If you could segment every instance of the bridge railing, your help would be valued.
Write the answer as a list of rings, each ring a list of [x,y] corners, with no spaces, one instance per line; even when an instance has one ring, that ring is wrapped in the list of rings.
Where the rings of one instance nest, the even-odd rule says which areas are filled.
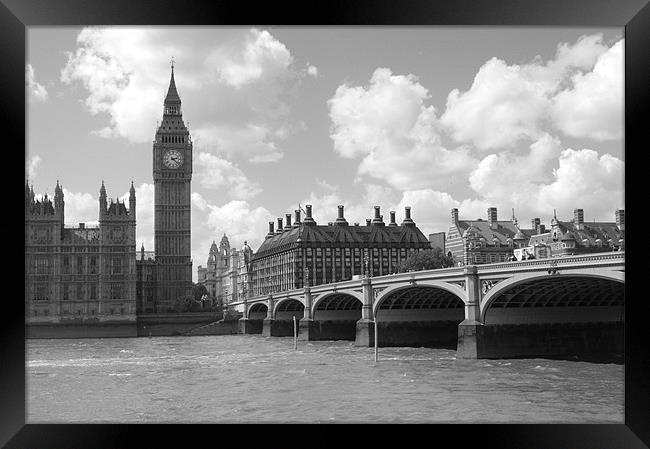
[[[520,261],[504,262],[477,265],[478,271],[488,269],[524,268],[529,267],[542,266],[546,267],[555,262],[559,266],[574,264],[583,264],[587,262],[597,262],[610,261],[614,263],[620,262],[624,262],[625,251],[613,252],[594,253],[583,255],[564,256],[547,258],[536,259]]]

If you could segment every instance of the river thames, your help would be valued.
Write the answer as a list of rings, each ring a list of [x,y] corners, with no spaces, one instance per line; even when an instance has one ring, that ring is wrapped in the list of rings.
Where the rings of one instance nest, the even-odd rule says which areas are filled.
[[[374,365],[374,348],[355,347],[351,341],[298,342],[298,349],[294,350],[292,338],[270,338],[257,335],[230,335],[226,336],[40,340],[27,340],[26,403],[28,423],[229,423],[264,422],[320,423],[327,422],[456,423],[624,423],[624,365],[541,359],[481,360],[458,360],[454,350],[423,348],[379,348],[379,364]]]

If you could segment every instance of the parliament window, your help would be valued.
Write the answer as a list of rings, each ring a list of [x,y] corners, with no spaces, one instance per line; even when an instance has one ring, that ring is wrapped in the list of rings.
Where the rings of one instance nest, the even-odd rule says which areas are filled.
[[[112,262],[112,273],[115,274],[122,274],[122,261],[120,257],[113,257]]]

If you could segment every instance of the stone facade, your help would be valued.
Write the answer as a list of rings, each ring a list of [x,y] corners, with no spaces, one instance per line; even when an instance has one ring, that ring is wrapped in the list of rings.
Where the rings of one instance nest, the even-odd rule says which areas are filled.
[[[210,249],[206,267],[199,266],[197,270],[198,274],[198,283],[205,286],[210,296],[219,303],[224,305],[242,298],[250,289],[250,281],[249,270],[252,257],[252,250],[246,241],[241,250],[231,247],[227,237],[224,233],[218,248],[214,240]]]
[[[192,295],[191,224],[192,140],[182,118],[181,101],[176,88],[172,66],[170,84],[164,101],[163,118],[157,130],[153,146],[153,172],[155,204],[154,217],[154,241],[155,259],[158,266],[156,275],[157,289],[157,300],[162,311],[172,311],[176,300]]]
[[[278,218],[278,229],[274,231],[274,223],[269,221],[269,232],[264,241],[252,258],[252,290],[248,296],[254,296],[295,289],[303,288],[305,272],[312,286],[352,279],[365,273],[365,260],[367,256],[367,269],[373,277],[397,272],[400,264],[412,254],[432,247],[429,242],[410,217],[410,207],[406,208],[404,221],[399,225],[395,222],[395,212],[391,210],[391,220],[387,225],[380,214],[380,207],[375,205],[375,218],[367,220],[365,227],[356,223],[350,226],[343,216],[343,206],[339,206],[338,219],[326,225],[318,225],[312,216],[312,205],[306,205],[306,218],[301,222],[301,210],[295,210],[295,221],[291,225],[291,214],[286,215],[287,221],[283,227],[283,218]]]
[[[624,210],[620,209],[615,212],[615,222],[585,222],[583,209],[574,209],[574,220],[560,221],[555,215],[551,222],[551,227],[548,231],[531,236],[528,245],[527,252],[533,251],[538,252],[543,251],[549,257],[557,257],[567,255],[576,255],[609,251],[623,251],[625,247],[625,229]]]
[[[191,221],[192,139],[183,121],[180,98],[175,83],[173,65],[170,82],[163,106],[163,116],[155,135],[153,143],[154,219],[154,251],[145,253],[143,246],[137,262],[137,301],[139,314],[173,312],[178,299],[192,296]]]
[[[100,191],[99,206],[99,227],[87,227],[82,222],[76,227],[64,227],[64,212],[65,204],[63,190],[57,181],[53,203],[45,194],[42,199],[36,199],[33,188],[26,184],[25,191],[25,308],[27,324],[71,324],[116,322],[131,323],[135,326],[136,298],[135,232],[136,218],[135,190],[132,183],[129,198],[129,207],[118,199],[108,201],[103,181]]]
[[[514,210],[511,220],[497,220],[497,208],[489,207],[486,220],[481,219],[471,220],[460,219],[456,208],[451,210],[451,224],[446,237],[446,247],[447,255],[454,258],[456,262],[464,265],[507,261],[512,259],[514,249],[526,246],[531,235],[535,233],[535,229],[522,229],[514,215]]]

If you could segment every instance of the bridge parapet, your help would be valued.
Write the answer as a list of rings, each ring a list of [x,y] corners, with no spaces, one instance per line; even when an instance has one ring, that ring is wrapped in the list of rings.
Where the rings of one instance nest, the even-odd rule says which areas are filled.
[[[479,279],[491,278],[495,276],[505,278],[521,273],[548,270],[551,265],[558,269],[624,268],[625,251],[617,252],[591,253],[592,254],[508,262],[474,265]],[[372,288],[382,288],[410,283],[414,284],[429,281],[439,281],[451,283],[465,289],[464,281],[467,267],[452,267],[445,268],[393,274],[371,278]],[[357,291],[363,286],[363,278],[309,287],[314,297],[333,292]],[[276,301],[289,298],[304,301],[304,289],[295,289],[290,291],[272,293],[271,295]],[[241,306],[246,302],[249,306],[255,303],[267,301],[269,295],[261,295],[256,297],[248,298],[244,301],[237,301],[230,304],[234,306]]]
[[[558,268],[561,267],[568,267],[572,265],[576,265],[586,268],[592,266],[620,265],[624,263],[625,251],[617,252],[595,253],[586,255],[568,256],[549,258],[535,259],[523,261],[504,262],[478,265],[476,266],[480,274],[491,271],[520,271],[528,269],[539,269],[543,267],[547,267],[552,263],[556,264]]]

